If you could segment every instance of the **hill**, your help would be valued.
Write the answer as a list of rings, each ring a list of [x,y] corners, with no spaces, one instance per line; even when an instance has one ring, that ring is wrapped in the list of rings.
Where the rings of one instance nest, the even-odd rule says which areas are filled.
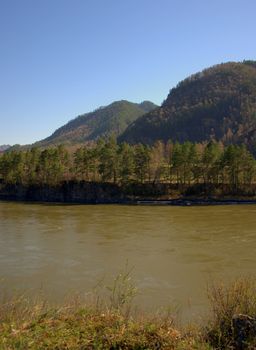
[[[213,140],[221,141],[225,144],[234,143],[246,143],[255,153],[256,145],[256,61],[245,61],[240,63],[231,62],[214,66],[187,78],[171,90],[167,98],[160,107],[148,113],[137,120],[129,126],[119,140],[131,143],[141,142],[151,144],[157,140],[169,141],[170,140],[182,142],[189,140],[195,142],[199,142]]]
[[[77,117],[58,129],[49,137],[36,143],[37,146],[46,146],[54,144],[67,143],[73,144],[77,143],[93,141],[101,137],[106,137],[114,134],[117,136],[124,132],[128,125],[144,114],[158,107],[151,102],[145,101],[139,104],[121,100],[113,103],[107,106],[99,108],[93,112],[84,114]]]
[[[0,153],[1,153],[5,151],[11,147],[10,145],[0,145]]]

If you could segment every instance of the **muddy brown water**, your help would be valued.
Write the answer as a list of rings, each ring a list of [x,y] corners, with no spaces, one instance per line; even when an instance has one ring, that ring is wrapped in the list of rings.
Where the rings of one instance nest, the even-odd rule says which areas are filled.
[[[0,284],[1,292],[8,294],[25,291],[36,295],[40,292],[51,301],[60,301],[73,293],[89,293],[100,283],[104,285],[110,285],[119,272],[124,270],[126,265],[132,269],[131,276],[138,289],[138,293],[134,303],[144,310],[152,312],[160,308],[165,309],[179,306],[183,319],[191,319],[203,314],[207,309],[206,286],[210,281],[219,280],[229,281],[238,276],[255,275],[256,259],[256,205],[199,206],[195,207],[105,205],[64,205],[0,202]]]

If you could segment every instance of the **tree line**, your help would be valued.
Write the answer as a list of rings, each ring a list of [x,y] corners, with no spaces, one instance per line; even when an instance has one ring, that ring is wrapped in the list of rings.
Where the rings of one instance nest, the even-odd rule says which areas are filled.
[[[142,144],[130,145],[126,143],[117,144],[116,139],[112,137],[107,140],[100,139],[95,145],[83,146],[72,152],[62,145],[44,149],[34,148],[24,151],[14,151],[5,152],[0,158],[0,180],[7,184],[15,184],[20,183],[25,185],[40,184],[56,185],[64,181],[110,182],[122,185],[129,183],[173,183],[181,186],[185,185],[202,184],[229,185],[233,190],[250,185],[256,180],[256,162],[254,157],[247,149],[245,145],[231,145],[224,147],[222,143],[211,142],[204,144],[200,144],[188,142],[180,143],[164,142],[158,141],[152,146]]]

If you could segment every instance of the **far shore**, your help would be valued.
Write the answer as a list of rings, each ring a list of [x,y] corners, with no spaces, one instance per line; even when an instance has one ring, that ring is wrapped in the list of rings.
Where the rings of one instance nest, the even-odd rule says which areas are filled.
[[[237,199],[233,198],[227,199],[214,199],[210,198],[210,199],[195,198],[191,199],[185,198],[178,198],[180,199],[160,200],[139,200],[132,204],[145,205],[163,205],[184,206],[197,206],[218,205],[230,205],[251,204],[256,204],[256,199],[251,200],[245,199]]]
[[[93,201],[94,200],[86,201],[63,201],[41,200],[33,200],[22,198],[16,198],[5,196],[0,195],[0,201],[5,202],[13,202],[41,204],[71,205],[129,205],[152,206],[214,206],[219,205],[256,205],[256,199],[245,199],[227,198],[223,199],[219,198],[218,199],[210,198],[192,198],[165,199],[128,199],[116,201],[115,200]]]
[[[251,204],[256,204],[256,186],[254,185],[246,190],[238,189],[234,192],[228,185],[226,188],[214,186],[194,185],[181,188],[177,185],[173,184],[155,184],[151,183],[139,184],[131,184],[124,186],[112,183],[80,182],[71,181],[62,183],[55,185],[45,185],[0,184],[0,200],[8,201],[27,202],[53,203],[66,204],[108,204],[131,205],[152,205],[193,206],[226,205]]]

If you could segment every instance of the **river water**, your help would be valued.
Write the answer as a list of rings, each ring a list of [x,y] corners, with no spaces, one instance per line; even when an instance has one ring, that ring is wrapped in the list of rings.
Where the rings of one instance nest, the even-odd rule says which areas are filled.
[[[216,280],[228,281],[238,276],[255,275],[256,257],[256,205],[239,205],[188,207],[158,206],[96,205],[62,205],[0,202],[0,289],[6,294],[25,291],[34,294],[43,293],[45,297],[51,301],[60,301],[68,295],[79,292],[84,293],[90,292],[98,285],[109,285],[120,271],[124,271],[127,265],[139,293],[134,302],[144,310],[153,312],[160,308],[179,307],[183,318],[188,319],[196,317],[207,309],[206,287],[209,282]]]

